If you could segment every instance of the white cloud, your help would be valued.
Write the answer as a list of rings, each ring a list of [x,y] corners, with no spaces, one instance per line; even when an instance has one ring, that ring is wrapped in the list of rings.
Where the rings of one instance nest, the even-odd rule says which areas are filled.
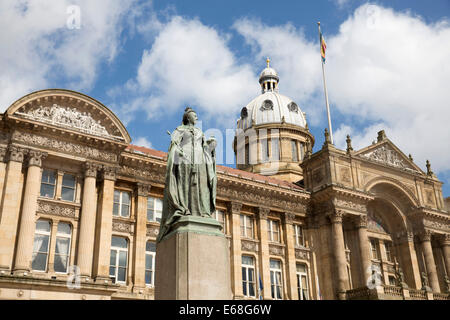
[[[141,136],[131,142],[134,144],[134,145],[146,147],[152,149],[153,149],[153,146],[151,142],[145,137],[143,137]]]
[[[126,115],[139,109],[147,111],[150,119],[164,112],[171,112],[184,109],[187,104],[208,117],[220,117],[219,122],[227,121],[233,126],[235,118],[243,104],[258,94],[259,85],[249,65],[239,63],[228,46],[229,35],[219,34],[214,28],[206,26],[196,19],[190,20],[175,16],[167,23],[158,25],[159,31],[150,49],[144,51],[138,70],[136,78],[129,81],[122,90],[129,93],[133,92],[137,95],[130,103],[124,104],[120,111]]]
[[[346,133],[352,134],[352,142],[355,149],[369,145],[377,136],[377,131],[384,129],[388,137],[407,154],[411,153],[419,166],[424,167],[425,160],[430,159],[434,172],[450,170],[450,131],[447,126],[450,116],[448,83],[450,83],[450,29],[448,20],[430,24],[409,12],[397,12],[380,6],[367,4],[358,8],[341,26],[337,35],[330,35],[324,32],[328,45],[326,71],[331,108],[337,108],[344,117],[344,121],[333,125],[339,129],[334,133],[335,143],[344,149]],[[275,68],[280,74],[280,92],[292,96],[307,113],[313,125],[325,121],[323,102],[322,74],[320,69],[318,41],[311,44],[300,31],[289,25],[279,26],[268,26],[256,21],[246,19],[236,22],[235,27],[253,47],[258,56],[271,56]]]
[[[337,8],[342,8],[351,1],[349,0],[332,0],[336,5],[337,6],[339,7]]]
[[[84,0],[20,0],[1,0],[0,5],[0,37],[0,111],[4,111],[13,101],[34,90],[46,88],[50,86],[61,86],[63,82],[68,87],[76,90],[89,89],[98,76],[98,68],[101,62],[112,62],[120,47],[119,38],[122,30],[121,22],[125,14],[135,0],[127,0],[123,1],[115,0],[94,1]],[[71,18],[71,13],[67,13],[67,8],[72,5],[80,6],[81,20],[80,29],[68,29],[67,20]]]

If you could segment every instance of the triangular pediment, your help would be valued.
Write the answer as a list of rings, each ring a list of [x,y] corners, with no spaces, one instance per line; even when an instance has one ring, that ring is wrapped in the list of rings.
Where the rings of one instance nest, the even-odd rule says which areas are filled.
[[[87,135],[91,135],[120,142],[129,143],[131,140],[125,128],[118,118],[106,107],[94,99],[83,94],[67,90],[57,89],[50,89],[31,94],[20,99],[7,110],[8,115],[26,120],[28,120],[46,125],[79,132]]]
[[[355,156],[356,155],[364,159],[370,160],[370,161],[401,169],[408,171],[422,173],[424,172],[398,148],[388,139],[384,139],[384,140],[375,144],[355,152]]]

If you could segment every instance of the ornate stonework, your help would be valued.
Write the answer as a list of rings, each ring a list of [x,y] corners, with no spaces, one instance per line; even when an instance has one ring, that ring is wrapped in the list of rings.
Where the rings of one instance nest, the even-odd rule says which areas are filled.
[[[75,108],[64,107],[54,104],[50,107],[41,106],[35,109],[29,110],[25,113],[17,112],[15,114],[31,120],[37,121],[60,127],[78,130],[78,131],[89,134],[109,138],[123,140],[123,138],[114,136],[108,133],[105,127],[102,125],[100,120],[97,121],[93,119],[90,113],[82,112],[79,111]]]
[[[128,233],[132,234],[133,236],[134,232],[134,226],[132,222],[130,221],[123,221],[115,219],[113,220],[112,229],[114,231]]]
[[[297,259],[306,260],[310,260],[310,254],[309,250],[308,250],[297,248],[295,250],[295,258]]]
[[[84,171],[85,177],[91,177],[96,178],[98,170],[101,168],[101,165],[90,162],[85,162],[83,166],[84,167]]]
[[[244,251],[258,252],[259,250],[259,246],[258,242],[254,241],[246,240],[241,240],[241,250]]]
[[[146,236],[153,237],[157,237],[159,233],[159,225],[147,225],[147,227]]]
[[[355,202],[350,200],[338,198],[336,198],[333,200],[333,204],[337,207],[345,208],[364,213],[368,211],[367,210],[366,205],[358,203]]]
[[[270,211],[270,209],[269,208],[259,207],[257,211],[258,217],[261,220],[266,220]]]
[[[39,201],[38,199],[38,205],[37,212],[41,213],[46,214],[65,217],[74,218],[76,217],[76,211],[74,206],[69,206],[57,203],[49,202],[40,199]]]
[[[103,165],[102,169],[103,179],[115,181],[116,179],[116,174],[119,172],[120,168],[118,167],[113,166],[109,166]]]
[[[10,145],[8,150],[9,156],[9,161],[23,162],[24,160],[24,156],[26,155],[27,151],[28,150],[15,146]]]
[[[147,197],[151,189],[151,185],[147,184],[139,183],[137,183],[136,187],[137,195],[140,196]]]
[[[269,244],[269,253],[270,255],[274,255],[283,257],[284,255],[284,250],[285,252],[284,246],[280,245],[273,244]]]
[[[396,151],[386,144],[383,144],[377,148],[361,155],[362,156],[370,160],[377,162],[382,163],[386,165],[403,169],[415,170],[408,165],[402,158],[400,154]]]
[[[33,150],[30,150],[28,154],[28,166],[36,166],[41,167],[42,163],[42,160],[46,158],[48,154],[47,153]]]
[[[56,151],[65,153],[67,154],[83,156],[89,158],[101,160],[111,162],[117,162],[117,154],[112,153],[86,146],[77,144],[71,142],[67,142],[57,139],[36,135],[30,133],[15,131],[12,138],[13,140],[22,142],[26,144],[41,147],[45,147]]]
[[[232,201],[227,204],[228,206],[228,211],[232,214],[239,214],[242,207],[242,203],[238,202],[236,202]]]

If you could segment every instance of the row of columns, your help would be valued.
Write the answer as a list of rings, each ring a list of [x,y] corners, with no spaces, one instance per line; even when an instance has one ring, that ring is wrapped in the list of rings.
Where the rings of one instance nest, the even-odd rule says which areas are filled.
[[[240,229],[240,217],[242,204],[237,202],[228,202],[228,212],[230,213],[231,237],[231,274],[232,288],[235,299],[243,299],[242,293],[243,291],[242,284],[242,272],[241,268],[242,262],[241,238]],[[270,257],[267,224],[267,220],[270,208],[258,207],[256,217],[258,226],[259,250],[258,255],[259,273],[263,287],[262,297],[266,300],[271,300]],[[296,272],[295,244],[293,231],[294,215],[289,213],[285,213],[283,227],[286,249],[285,259],[286,267],[286,281],[287,287],[285,291],[288,296],[284,298],[298,300]],[[259,287],[259,279],[256,279],[257,287]]]

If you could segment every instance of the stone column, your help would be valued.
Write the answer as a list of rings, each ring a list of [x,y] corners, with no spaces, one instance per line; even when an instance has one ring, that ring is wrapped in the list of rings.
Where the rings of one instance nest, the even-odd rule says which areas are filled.
[[[337,210],[329,215],[331,222],[331,226],[332,246],[334,255],[335,269],[336,272],[337,294],[338,299],[342,300],[346,300],[346,291],[348,282],[348,278],[346,268],[346,257],[344,239],[342,224],[343,212]]]
[[[139,292],[145,288],[145,259],[146,243],[147,221],[147,200],[151,187],[151,186],[147,184],[137,183],[136,190],[137,197],[135,214],[136,220],[136,226],[134,240],[134,260],[133,283],[133,292]]]
[[[263,285],[263,299],[268,300],[272,300],[271,292],[270,269],[270,263],[268,238],[267,219],[268,214],[271,209],[259,207],[257,212],[258,220],[259,231],[260,241],[260,251],[259,255],[260,261],[260,274]]]
[[[431,237],[432,233],[427,230],[421,234],[420,239],[422,243],[422,248],[423,252],[428,276],[431,288],[432,288],[433,292],[440,292],[439,283],[438,279],[436,266],[432,250],[431,241]]]
[[[293,225],[295,214],[286,212],[284,215],[284,223],[283,225],[284,229],[286,249],[287,279],[287,290],[290,300],[299,300],[297,286],[296,263],[295,250],[294,234]]]
[[[14,250],[19,217],[20,203],[23,186],[21,176],[22,164],[26,150],[15,146],[10,146],[6,155],[8,159],[4,182],[0,215],[0,269],[7,270],[11,270],[13,261]]]
[[[442,254],[443,254],[446,271],[447,276],[450,278],[450,234],[446,234],[441,237],[440,241],[442,249]]]
[[[94,267],[94,273],[95,281],[99,283],[109,283],[110,281],[109,275],[110,253],[112,233],[112,222],[113,218],[112,214],[113,208],[114,186],[116,178],[117,167],[103,166],[102,175],[103,173],[103,183],[100,203],[97,216],[95,244]]]
[[[243,299],[242,276],[242,272],[241,268],[242,262],[241,246],[240,225],[240,211],[243,203],[235,202],[228,202],[228,211],[230,215],[231,235],[231,274],[232,288],[234,299]]]
[[[42,159],[46,157],[48,154],[33,150],[29,152],[28,167],[23,200],[21,217],[20,221],[14,269],[14,274],[22,274],[30,271],[33,247],[33,242],[36,222],[35,217],[37,206],[37,199],[40,187]]]
[[[362,277],[361,282],[362,286],[367,286],[367,281],[371,275],[370,267],[371,267],[370,251],[369,246],[369,239],[367,233],[367,215],[361,215],[356,218],[355,224],[358,231],[358,238],[360,255],[361,259],[360,263],[361,267],[361,275]]]
[[[92,270],[95,236],[95,230],[97,207],[97,199],[96,184],[97,170],[99,169],[99,165],[88,162],[87,161],[84,165],[84,178],[82,203],[79,234],[77,258],[77,264],[80,269],[81,276],[87,278],[92,277]]]

